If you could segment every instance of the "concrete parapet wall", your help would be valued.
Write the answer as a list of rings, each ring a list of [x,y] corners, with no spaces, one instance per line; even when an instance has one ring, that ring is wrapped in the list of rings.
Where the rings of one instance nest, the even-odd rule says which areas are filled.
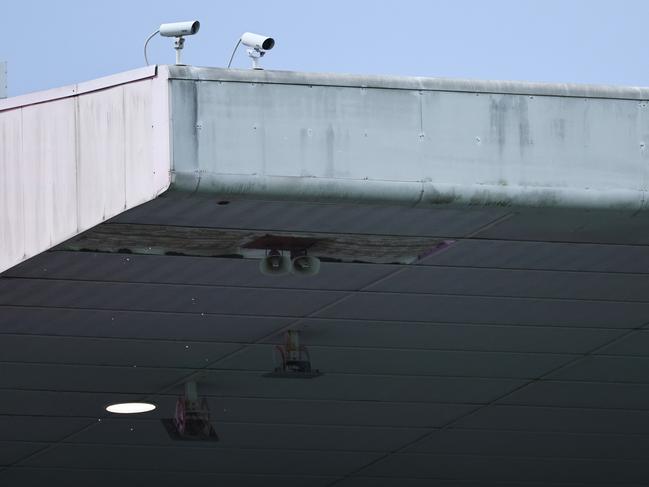
[[[287,198],[344,201],[361,201],[419,205],[445,204],[556,207],[641,210],[645,205],[649,158],[649,89],[521,83],[354,76],[171,67],[173,164],[174,185],[178,189]]]

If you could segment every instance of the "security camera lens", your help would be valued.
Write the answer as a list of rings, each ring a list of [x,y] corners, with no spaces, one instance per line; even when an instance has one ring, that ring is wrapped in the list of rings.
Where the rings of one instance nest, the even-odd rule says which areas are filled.
[[[274,39],[269,37],[270,38],[266,38],[262,44],[262,49],[267,50],[269,50],[273,48],[275,44],[275,43]]]

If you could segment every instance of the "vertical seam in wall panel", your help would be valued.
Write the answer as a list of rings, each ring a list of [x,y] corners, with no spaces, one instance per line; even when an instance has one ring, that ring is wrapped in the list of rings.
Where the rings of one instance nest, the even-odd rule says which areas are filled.
[[[127,190],[127,146],[126,142],[127,126],[127,114],[125,96],[125,89],[123,85],[120,89],[121,90],[122,104],[122,145],[123,149],[122,154],[123,176],[123,190],[124,200],[123,209],[126,210],[127,208],[128,197]]]
[[[168,101],[167,114],[168,132],[169,138],[168,145],[169,167],[169,178],[171,183],[174,173],[174,159],[173,155],[174,147],[174,141],[173,134],[174,130],[173,123],[174,125],[173,116],[173,109],[172,90],[171,79],[166,79],[167,87],[167,103]]]
[[[419,136],[424,135],[424,131],[423,110],[423,97],[424,95],[422,91],[419,91],[419,115],[420,121],[419,119],[420,125],[420,132]]]
[[[20,187],[21,195],[21,206],[20,211],[22,231],[23,236],[22,241],[22,254],[21,261],[27,259],[26,247],[27,249],[27,237],[26,224],[27,216],[25,210],[25,199],[26,187],[25,189],[26,179],[23,174],[25,157],[24,152],[24,126],[23,115],[24,109],[20,108],[20,120],[19,124],[20,136],[20,141],[19,162],[18,160],[19,169],[18,173],[21,180],[18,185]]]
[[[81,193],[80,188],[80,135],[79,112],[79,96],[73,97],[74,103],[74,115],[75,159],[75,167],[76,205],[76,230],[78,234],[81,231],[80,198]]]
[[[170,171],[170,182],[175,178],[176,166],[175,149],[176,151],[175,135],[176,129],[175,104],[172,80],[168,79],[167,81],[168,85],[168,101],[169,105],[168,109],[169,129],[169,149],[170,165],[169,163]]]
[[[649,182],[649,163],[645,163],[644,166],[643,178],[641,190],[641,199],[640,204],[638,210],[634,214],[634,216],[645,210],[645,206],[647,202],[647,194]],[[642,128],[644,128],[644,117],[642,117],[644,110],[640,112],[639,121],[640,128],[638,136],[639,134],[644,140]],[[642,147],[646,149],[646,144],[649,143],[649,141],[643,140],[641,141],[645,146]],[[642,104],[644,102],[639,102],[639,103],[643,109]],[[649,127],[647,129],[649,132]]]

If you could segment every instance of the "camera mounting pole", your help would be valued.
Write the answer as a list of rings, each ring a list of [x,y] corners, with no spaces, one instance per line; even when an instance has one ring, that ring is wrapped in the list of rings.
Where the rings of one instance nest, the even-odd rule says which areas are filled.
[[[247,49],[247,55],[251,58],[252,62],[252,69],[257,70],[264,70],[259,64],[259,59],[265,55],[265,51],[258,49],[260,48],[253,48]]]
[[[181,65],[181,52],[184,47],[185,38],[183,36],[175,37],[174,48],[176,51],[176,57],[175,64],[177,65]]]

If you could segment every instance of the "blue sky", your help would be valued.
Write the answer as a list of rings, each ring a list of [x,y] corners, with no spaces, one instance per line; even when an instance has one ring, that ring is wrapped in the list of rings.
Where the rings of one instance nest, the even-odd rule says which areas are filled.
[[[161,22],[195,19],[201,20],[201,33],[185,42],[184,62],[205,66],[225,66],[238,36],[246,29],[274,36],[277,47],[263,60],[266,69],[491,79],[501,79],[629,85],[649,85],[649,63],[647,59],[649,2],[637,0],[487,0],[406,0],[394,1],[336,0],[316,1],[268,0],[264,2],[177,0],[114,0],[101,2],[70,0],[47,1],[22,0],[2,3],[3,40],[0,46],[0,59],[9,61],[9,95],[15,95],[76,82],[143,66],[142,42]],[[158,37],[151,42],[150,59],[159,64],[173,63],[172,39]],[[232,64],[236,67],[249,66],[243,49]]]

